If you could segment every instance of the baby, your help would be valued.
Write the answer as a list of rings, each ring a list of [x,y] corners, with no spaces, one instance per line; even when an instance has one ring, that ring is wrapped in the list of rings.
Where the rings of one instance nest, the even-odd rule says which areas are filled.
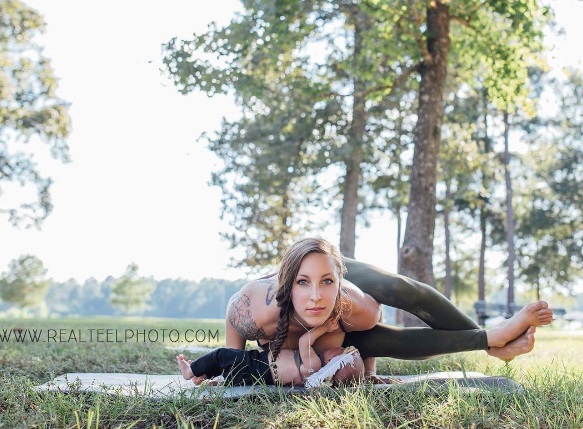
[[[364,377],[364,364],[357,350],[352,347],[347,348],[337,347],[326,350],[319,356],[313,348],[313,344],[323,333],[334,331],[337,327],[337,322],[330,320],[324,324],[304,333],[299,340],[299,350],[282,349],[273,365],[271,353],[267,350],[242,350],[226,348],[220,348],[194,361],[186,361],[184,355],[177,355],[177,361],[183,377],[199,385],[204,381],[217,376],[224,376],[226,385],[249,385],[261,383],[269,385],[298,386],[304,385],[306,378],[322,368],[334,358],[344,354],[352,355],[336,361],[345,361],[349,364],[340,363],[332,376],[333,385],[359,383]]]
[[[183,354],[177,356],[178,365],[184,378],[192,381],[197,385],[218,376],[224,376],[225,384],[234,386],[260,384],[290,386],[303,386],[307,378],[302,375],[301,368],[304,364],[301,359],[297,350],[282,350],[276,360],[275,370],[271,364],[271,357],[268,351],[252,350],[241,350],[225,348],[220,348],[194,361],[186,361]],[[352,359],[347,359],[349,363],[342,366],[333,373],[331,380],[333,386],[356,384],[362,381],[364,377],[364,364],[357,350],[352,347],[348,348],[336,347],[322,352],[322,359],[318,358],[317,363],[312,366],[315,372],[329,363],[334,357],[350,354]]]

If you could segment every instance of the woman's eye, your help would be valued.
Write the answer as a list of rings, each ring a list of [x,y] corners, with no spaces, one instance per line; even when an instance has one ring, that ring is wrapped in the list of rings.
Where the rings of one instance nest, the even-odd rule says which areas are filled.
[[[325,279],[323,282],[324,284],[329,285],[334,283],[334,280],[330,279]]]
[[[302,285],[308,284],[307,283],[307,281],[303,279],[298,279],[297,282],[297,284]]]

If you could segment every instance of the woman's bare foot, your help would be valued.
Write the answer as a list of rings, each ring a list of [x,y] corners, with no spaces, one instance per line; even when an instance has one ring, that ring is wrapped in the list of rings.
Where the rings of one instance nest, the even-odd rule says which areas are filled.
[[[514,340],[508,343],[503,347],[492,347],[486,352],[490,355],[506,361],[510,361],[519,355],[528,353],[533,350],[535,340],[534,335],[536,328],[531,326],[525,333]]]
[[[521,336],[531,326],[535,327],[551,323],[554,314],[545,301],[538,301],[526,305],[517,313],[509,319],[503,322],[499,325],[487,331],[488,346],[493,347],[503,347],[508,343]]]

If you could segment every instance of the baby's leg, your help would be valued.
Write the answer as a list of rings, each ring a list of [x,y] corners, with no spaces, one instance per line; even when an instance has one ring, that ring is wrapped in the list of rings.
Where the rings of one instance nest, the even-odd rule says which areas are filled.
[[[251,385],[258,381],[270,371],[269,365],[267,361],[267,354],[254,350],[243,350],[227,348],[219,348],[191,363],[190,368],[195,376],[205,374],[209,379],[222,374],[225,378],[225,384],[230,385]]]
[[[478,324],[458,309],[443,295],[433,287],[400,275],[390,273],[372,265],[345,258],[347,268],[346,279],[354,284],[364,292],[370,295],[380,303],[407,311],[418,317],[432,328],[444,330],[468,330],[479,329]]]

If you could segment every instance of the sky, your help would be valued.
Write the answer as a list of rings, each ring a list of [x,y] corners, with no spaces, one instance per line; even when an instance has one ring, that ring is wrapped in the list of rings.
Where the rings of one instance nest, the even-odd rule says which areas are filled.
[[[230,96],[209,97],[199,92],[183,96],[160,74],[161,44],[176,36],[187,38],[193,33],[203,31],[211,20],[225,25],[240,6],[239,0],[217,0],[203,3],[190,0],[126,0],[122,1],[26,0],[46,18],[47,30],[41,41],[59,79],[59,96],[71,103],[72,131],[68,139],[72,163],[62,164],[49,158],[46,146],[35,149],[41,171],[53,178],[52,196],[54,209],[39,230],[13,228],[4,219],[0,223],[0,272],[6,270],[9,262],[23,254],[34,254],[42,260],[50,277],[59,282],[72,278],[82,281],[92,276],[100,280],[109,275],[120,276],[130,262],[136,262],[143,276],[199,280],[204,277],[235,279],[245,277],[244,271],[229,268],[230,253],[228,243],[218,235],[228,227],[220,219],[220,189],[209,185],[211,172],[220,167],[220,162],[197,138],[202,132],[218,131],[222,117],[233,118],[239,113]],[[395,223],[386,215],[372,215],[369,226],[357,228],[356,258],[396,272]],[[577,18],[583,16],[583,1],[561,0],[558,19],[567,29],[566,38],[555,51],[557,60],[582,63],[578,46],[583,34]],[[337,245],[339,225],[333,225],[321,234]]]

